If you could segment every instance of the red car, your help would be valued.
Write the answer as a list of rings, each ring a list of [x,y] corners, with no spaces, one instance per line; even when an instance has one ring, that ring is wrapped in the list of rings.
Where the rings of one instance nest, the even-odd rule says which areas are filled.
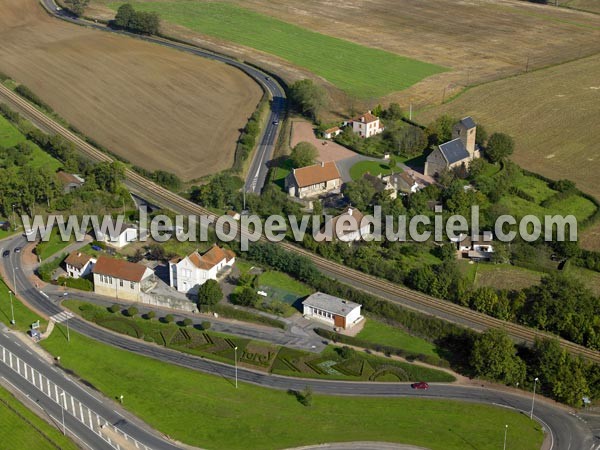
[[[429,387],[428,383],[424,382],[417,382],[419,383],[415,383],[411,384],[411,388],[416,389],[421,389],[425,390],[429,388]]]

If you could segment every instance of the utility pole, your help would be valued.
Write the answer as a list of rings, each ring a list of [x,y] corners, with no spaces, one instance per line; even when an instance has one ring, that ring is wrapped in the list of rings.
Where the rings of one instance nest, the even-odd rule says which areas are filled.
[[[503,450],[506,450],[507,437],[508,425],[507,423],[505,426],[504,441],[504,445]]]
[[[15,213],[15,208],[16,204],[12,204],[12,208],[13,224],[13,230],[15,230],[17,229]]]
[[[527,73],[528,71],[530,59],[529,55],[527,58],[525,72]]]
[[[238,348],[236,345],[234,348],[235,356],[234,355],[235,364],[235,384],[236,390],[238,387],[238,378],[237,359],[237,352]]]
[[[447,87],[444,87],[443,92],[442,101],[441,103],[443,104],[445,100],[446,88]]]
[[[16,277],[15,275],[15,268],[13,265],[13,287],[15,298],[17,295]]]
[[[15,325],[16,322],[15,321],[14,311],[13,304],[12,295],[12,291],[10,290],[7,292],[9,293],[11,310],[11,324],[14,325]]]
[[[534,387],[532,399],[532,403],[530,415],[530,419],[532,420],[533,418],[534,406],[535,400],[536,386],[539,379],[537,376],[534,380]]]
[[[412,120],[412,103],[410,103],[409,106],[409,120],[413,121]]]

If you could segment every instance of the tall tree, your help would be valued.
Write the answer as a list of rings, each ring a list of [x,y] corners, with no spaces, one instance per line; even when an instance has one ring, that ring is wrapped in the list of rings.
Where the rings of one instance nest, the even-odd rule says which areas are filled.
[[[476,375],[510,384],[522,383],[525,376],[525,364],[516,354],[516,350],[512,341],[506,332],[502,330],[490,329],[479,336],[474,343],[471,355],[471,363]]]
[[[198,288],[198,305],[214,305],[218,303],[223,297],[223,293],[220,286],[216,280],[208,280]]]
[[[316,120],[319,113],[327,104],[327,98],[325,90],[320,86],[316,85],[311,79],[304,79],[296,82],[291,85],[289,91],[289,97],[293,104],[299,112],[311,118]]]
[[[299,168],[309,166],[315,164],[316,159],[318,155],[318,151],[316,147],[312,144],[308,142],[299,142],[293,149],[290,158],[294,167]]]
[[[135,14],[135,11],[132,5],[127,3],[120,6],[117,11],[114,22],[117,27],[124,28],[129,28],[132,20]]]
[[[512,138],[508,135],[503,133],[493,133],[490,137],[487,144],[486,153],[491,162],[497,162],[505,159],[509,157],[513,153],[514,149],[514,142]]]
[[[67,9],[77,16],[81,16],[84,12],[86,7],[88,6],[89,0],[65,0],[65,4]]]

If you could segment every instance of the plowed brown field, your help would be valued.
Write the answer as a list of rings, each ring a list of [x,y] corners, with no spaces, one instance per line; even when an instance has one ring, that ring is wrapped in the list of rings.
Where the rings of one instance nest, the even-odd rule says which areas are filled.
[[[132,163],[150,170],[161,169],[175,173],[185,180],[193,179],[230,167],[240,129],[254,110],[262,94],[260,87],[240,71],[222,64],[133,39],[71,25],[48,16],[35,0],[0,0],[0,70],[30,88],[63,117],[85,134]]]

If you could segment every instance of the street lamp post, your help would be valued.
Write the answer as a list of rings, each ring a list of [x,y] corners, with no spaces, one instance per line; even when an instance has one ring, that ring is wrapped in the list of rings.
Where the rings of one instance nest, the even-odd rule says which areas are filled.
[[[14,265],[12,269],[13,273],[13,285],[14,295],[17,296],[16,276],[15,273],[15,268]]]
[[[61,402],[62,421],[63,431],[63,435],[67,435],[66,434],[65,420],[64,411],[66,407],[66,398],[64,390],[60,395],[59,398],[60,396],[63,400],[63,402]]]
[[[534,380],[534,387],[532,399],[532,403],[530,415],[530,419],[533,419],[534,406],[535,400],[536,386],[539,379],[537,376]]]
[[[506,450],[507,436],[508,426],[506,423],[505,427],[504,440],[504,445],[503,449]]]
[[[67,338],[68,342],[70,342],[70,338],[69,323],[69,318],[68,316],[66,320],[65,320],[67,332]]]
[[[14,325],[15,325],[16,321],[15,320],[13,303],[12,296],[12,291],[10,290],[7,292],[9,293],[11,310],[11,324]]]
[[[121,404],[123,404],[124,395],[123,397],[122,393],[119,398]]]
[[[234,348],[235,356],[234,355],[235,366],[235,384],[236,390],[238,387],[238,378],[237,359],[237,352],[238,348],[236,345]]]
[[[12,209],[13,225],[13,229],[16,230],[17,228],[15,216],[15,208],[16,204],[12,204]]]

